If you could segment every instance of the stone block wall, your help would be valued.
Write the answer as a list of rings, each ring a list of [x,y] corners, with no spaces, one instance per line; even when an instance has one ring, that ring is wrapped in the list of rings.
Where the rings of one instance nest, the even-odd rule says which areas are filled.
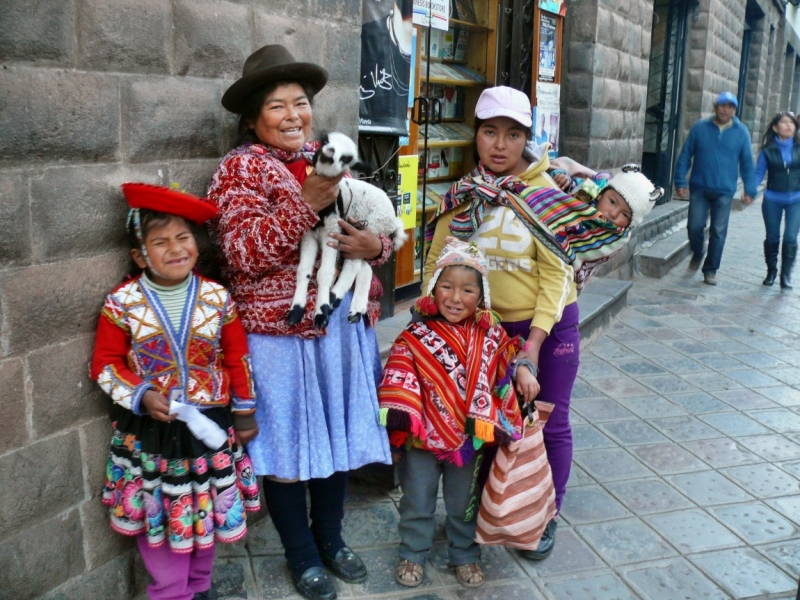
[[[645,103],[648,79],[653,0],[580,0],[569,3],[565,22],[564,47],[566,59],[562,65],[562,153],[598,169],[617,168],[627,162],[640,162],[642,153]]]
[[[686,73],[683,98],[684,102],[684,122],[690,126],[694,121],[713,112],[713,101],[721,91],[737,92],[745,14],[745,0],[701,0],[696,22],[690,15],[686,61]]]
[[[135,592],[131,541],[111,532],[100,500],[110,428],[105,412],[109,401],[86,375],[97,316],[106,293],[129,271],[124,229],[126,207],[118,186],[123,182],[179,183],[186,190],[203,195],[217,163],[234,141],[236,119],[220,106],[221,93],[239,76],[245,57],[265,43],[283,43],[301,60],[318,62],[330,71],[331,81],[315,100],[315,128],[357,134],[361,7],[357,0],[5,0],[0,14],[0,413],[3,419],[0,440],[0,596],[10,598],[130,598]]]
[[[750,130],[752,138],[757,138],[764,122],[767,112],[769,54],[770,24],[768,20],[762,18],[756,24],[751,33],[751,47],[748,64],[748,77],[746,82],[745,99],[742,115],[742,121]]]
[[[798,44],[798,36],[787,23],[783,9],[768,0],[754,0],[749,10],[747,0],[701,0],[697,22],[690,20],[690,31],[687,52],[687,71],[684,86],[681,144],[695,120],[713,114],[713,102],[718,93],[725,90],[737,93],[738,89],[746,11],[750,10],[752,28],[741,120],[750,129],[754,153],[757,153],[761,138],[770,119],[778,110],[789,110],[796,101],[794,88],[796,51]],[[760,18],[752,19],[756,13]]]

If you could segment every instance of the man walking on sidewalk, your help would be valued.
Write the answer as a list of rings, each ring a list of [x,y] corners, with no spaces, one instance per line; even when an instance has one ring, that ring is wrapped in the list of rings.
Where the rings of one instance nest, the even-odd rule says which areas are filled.
[[[721,92],[714,103],[715,116],[696,121],[691,128],[676,165],[675,182],[678,198],[689,198],[688,235],[693,256],[689,268],[696,271],[700,266],[704,253],[704,231],[710,211],[710,227],[708,251],[703,265],[704,283],[716,286],[716,273],[719,267],[726,238],[733,197],[740,174],[744,184],[743,204],[750,205],[756,193],[753,158],[749,130],[734,116],[739,102],[731,92]],[[691,166],[691,177],[687,187],[687,175]]]

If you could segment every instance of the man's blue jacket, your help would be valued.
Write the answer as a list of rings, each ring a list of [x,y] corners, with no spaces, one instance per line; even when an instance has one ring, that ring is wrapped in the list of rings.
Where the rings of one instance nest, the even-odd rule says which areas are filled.
[[[675,188],[684,188],[688,187],[692,190],[701,190],[731,196],[736,192],[739,173],[743,181],[745,193],[754,198],[757,190],[755,182],[753,159],[750,134],[746,127],[735,116],[731,126],[722,132],[712,117],[699,120],[693,124],[677,161],[675,173]],[[687,174],[691,166],[691,177],[687,184]]]

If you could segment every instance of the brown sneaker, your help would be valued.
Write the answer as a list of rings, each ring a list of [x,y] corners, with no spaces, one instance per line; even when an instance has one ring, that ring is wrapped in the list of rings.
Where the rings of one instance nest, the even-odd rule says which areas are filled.
[[[704,276],[704,283],[708,285],[716,286],[717,282],[715,274],[711,273],[705,273]]]
[[[703,257],[699,256],[693,255],[690,261],[688,269],[692,271],[697,271],[700,267],[702,265]]]

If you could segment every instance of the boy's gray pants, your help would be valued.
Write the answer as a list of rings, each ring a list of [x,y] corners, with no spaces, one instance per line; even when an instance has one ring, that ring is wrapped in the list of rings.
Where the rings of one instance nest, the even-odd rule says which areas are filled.
[[[445,461],[439,461],[431,451],[412,448],[406,451],[398,466],[401,487],[403,494],[399,505],[400,519],[399,532],[401,540],[399,551],[400,558],[421,565],[425,565],[433,540],[436,524],[435,514],[438,494],[439,478],[443,477],[443,496],[447,515],[445,525],[448,542],[448,552],[451,565],[458,566],[476,563],[480,560],[480,548],[475,539],[478,502],[474,497],[480,491],[473,488],[480,465],[478,458],[483,456],[481,451],[477,452],[470,462],[460,467]],[[471,503],[471,521],[464,520]]]

